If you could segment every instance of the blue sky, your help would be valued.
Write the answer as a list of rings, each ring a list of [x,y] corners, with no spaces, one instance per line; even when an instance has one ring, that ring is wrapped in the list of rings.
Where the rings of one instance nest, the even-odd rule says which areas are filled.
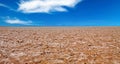
[[[0,26],[120,26],[120,0],[0,0]]]

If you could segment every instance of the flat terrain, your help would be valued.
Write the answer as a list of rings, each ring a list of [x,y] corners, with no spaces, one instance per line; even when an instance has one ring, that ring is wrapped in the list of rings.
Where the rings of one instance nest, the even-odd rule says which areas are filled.
[[[23,27],[19,28],[11,27],[0,27],[0,64],[120,64],[120,27]]]

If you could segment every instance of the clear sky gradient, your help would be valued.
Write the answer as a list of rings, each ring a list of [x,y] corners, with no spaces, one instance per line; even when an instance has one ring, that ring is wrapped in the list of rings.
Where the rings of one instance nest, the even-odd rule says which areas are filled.
[[[120,0],[0,0],[0,26],[120,26]]]

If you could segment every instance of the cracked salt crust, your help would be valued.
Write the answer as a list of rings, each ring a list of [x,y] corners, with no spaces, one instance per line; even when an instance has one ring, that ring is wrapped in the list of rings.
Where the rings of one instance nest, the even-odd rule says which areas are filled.
[[[31,28],[33,27],[29,28],[6,28],[0,27],[0,64],[7,64],[5,63],[12,64],[120,64],[120,36],[119,38],[120,32],[120,27],[79,27],[75,27],[71,28],[67,27],[66,28],[62,27],[54,28],[56,27],[49,28],[51,27],[41,28],[35,28],[37,27]]]

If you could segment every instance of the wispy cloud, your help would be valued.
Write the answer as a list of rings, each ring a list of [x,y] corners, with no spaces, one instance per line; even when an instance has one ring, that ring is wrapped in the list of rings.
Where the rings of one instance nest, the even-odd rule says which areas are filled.
[[[4,4],[0,3],[0,7],[4,7],[10,10],[15,11],[17,11],[12,8]]]
[[[12,19],[9,18],[5,20],[6,23],[11,24],[16,24],[27,25],[31,25],[32,23],[32,21],[26,21],[15,18],[13,19]]]
[[[0,2],[0,6],[4,7],[8,7],[7,6],[1,3]]]
[[[21,0],[20,4],[19,2],[19,6],[18,10],[23,12],[26,13],[48,13],[57,11],[60,12],[64,12],[68,10],[64,7],[68,7],[72,8],[76,6],[76,4],[77,4],[83,0]]]

